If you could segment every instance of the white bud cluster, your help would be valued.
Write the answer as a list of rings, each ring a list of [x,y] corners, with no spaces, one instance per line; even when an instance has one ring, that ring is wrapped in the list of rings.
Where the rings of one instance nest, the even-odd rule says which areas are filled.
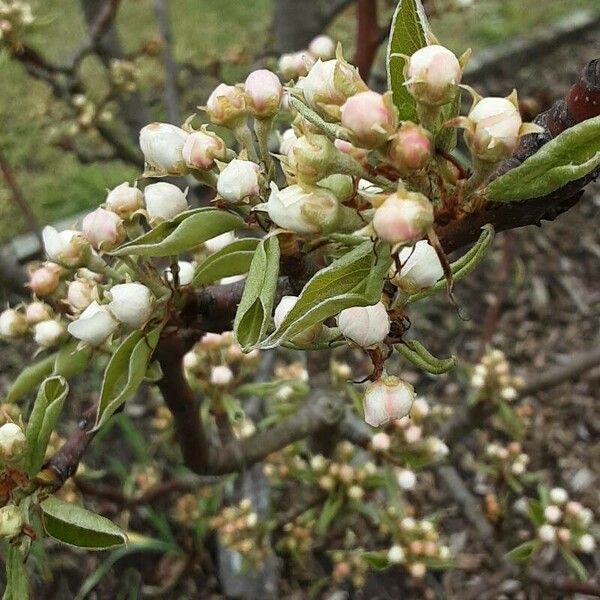
[[[518,396],[518,389],[523,386],[523,381],[520,377],[512,375],[510,371],[510,365],[502,351],[495,349],[491,349],[483,356],[480,363],[476,365],[473,371],[470,382],[471,387],[478,397],[478,399],[493,400],[500,399],[509,402],[514,401]]]
[[[485,453],[487,457],[491,462],[497,476],[501,478],[514,476],[519,477],[525,475],[530,459],[528,455],[522,451],[522,447],[519,442],[513,441],[506,446],[496,443],[491,443],[486,446]]]

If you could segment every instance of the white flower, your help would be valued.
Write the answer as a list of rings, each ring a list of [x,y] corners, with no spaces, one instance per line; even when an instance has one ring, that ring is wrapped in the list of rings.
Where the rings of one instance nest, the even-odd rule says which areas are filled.
[[[211,371],[210,380],[211,384],[216,386],[223,387],[228,386],[233,380],[233,374],[231,370],[228,366],[224,365],[220,365],[212,368]]]
[[[206,170],[212,168],[215,163],[215,158],[223,160],[226,154],[226,147],[224,141],[214,133],[207,130],[202,130],[193,132],[189,135],[183,148],[182,155],[185,161],[188,166],[202,170]]]
[[[50,226],[45,226],[42,233],[45,251],[50,259],[66,267],[73,267],[80,266],[84,261],[89,250],[89,244],[83,237],[79,231],[71,230],[64,230],[59,232],[54,228]]]
[[[71,307],[76,311],[84,310],[91,303],[95,296],[96,284],[90,280],[81,280],[77,279],[69,283],[67,294],[67,300]]]
[[[398,254],[399,260],[402,266],[400,273],[395,276],[394,281],[400,288],[410,293],[414,293],[420,290],[431,286],[443,276],[443,269],[438,256],[434,248],[429,244],[427,240],[420,240],[412,247],[403,248]]]
[[[414,489],[417,483],[417,479],[414,471],[407,469],[399,469],[396,474],[396,477],[399,487],[404,490],[409,491]]]
[[[68,325],[68,332],[74,337],[92,346],[99,346],[117,329],[118,323],[105,305],[100,305],[94,300],[82,313],[79,318]]]
[[[336,49],[336,45],[333,39],[326,35],[319,35],[312,40],[309,45],[309,50],[312,55],[321,60],[328,60],[334,58]]]
[[[37,323],[34,327],[34,341],[42,348],[50,348],[55,346],[61,342],[65,335],[65,329],[62,323],[53,319],[49,319]]]
[[[337,316],[337,324],[339,329],[343,336],[364,348],[368,348],[384,341],[390,330],[390,321],[385,307],[382,302],[379,302],[373,306],[359,307],[352,307],[344,310]]]
[[[217,190],[220,196],[229,202],[237,204],[248,198],[258,196],[260,189],[258,178],[259,165],[251,161],[237,159],[233,159],[223,170],[219,176],[217,184]]]
[[[91,243],[94,248],[102,250],[110,250],[121,244],[125,237],[125,233],[122,220],[120,216],[114,212],[99,208],[84,217],[82,224],[82,232],[86,239]]]
[[[108,306],[113,315],[121,322],[134,329],[139,328],[146,324],[150,318],[152,314],[154,306],[154,298],[149,288],[142,284],[135,282],[115,285],[110,289],[110,293],[112,300]]]
[[[18,337],[26,333],[29,327],[26,317],[20,312],[14,309],[7,309],[0,314],[0,336],[7,338],[13,338]]]
[[[389,563],[394,564],[400,564],[404,562],[405,558],[405,553],[402,547],[398,545],[392,545],[388,551],[387,558]]]
[[[219,235],[204,242],[204,245],[209,252],[214,253],[224,248],[228,245],[235,240],[235,236],[234,232],[230,231]]]
[[[17,424],[8,422],[0,427],[0,462],[13,462],[19,460],[25,451],[27,443],[26,437],[22,430]]]
[[[274,311],[274,323],[276,328],[279,328],[289,313],[296,304],[298,300],[298,296],[283,296]],[[300,345],[305,345],[313,343],[319,338],[322,330],[322,324],[319,323],[294,336],[293,341],[294,342]]]
[[[568,493],[564,488],[556,487],[549,490],[549,498],[552,503],[558,505],[564,505],[568,500]]]
[[[185,173],[187,169],[183,159],[182,150],[189,134],[182,129],[171,124],[154,122],[144,127],[140,132],[139,143],[146,162],[151,167],[161,172],[176,175]]]
[[[179,286],[187,286],[192,282],[195,270],[195,264],[192,262],[182,261],[178,261],[179,270],[178,274]],[[171,267],[164,270],[166,281],[173,282],[173,276],[171,271]]]
[[[144,195],[146,202],[146,209],[151,222],[159,222],[163,220],[168,221],[172,219],[189,208],[185,192],[180,189],[175,185],[165,182],[159,182],[145,186]]]
[[[138,210],[144,208],[144,197],[142,191],[135,187],[131,187],[128,182],[124,182],[108,192],[105,203],[107,209],[115,213],[124,219],[129,219]]]
[[[556,531],[554,526],[547,524],[543,524],[545,525],[540,526],[538,530],[538,536],[541,541],[545,543],[551,543],[555,541],[556,537]]]
[[[289,128],[282,133],[280,138],[279,153],[282,155],[287,157],[290,152],[293,148],[298,139],[295,132],[293,128]]]
[[[377,427],[386,423],[392,420],[399,419],[405,416],[409,413],[415,394],[413,387],[409,384],[393,376],[385,376],[375,382],[369,384],[366,389],[363,404],[365,416],[365,420],[369,425]]]
[[[578,546],[581,551],[588,554],[592,553],[596,549],[596,544],[595,540],[593,536],[589,534],[584,534],[579,538],[578,542]]]

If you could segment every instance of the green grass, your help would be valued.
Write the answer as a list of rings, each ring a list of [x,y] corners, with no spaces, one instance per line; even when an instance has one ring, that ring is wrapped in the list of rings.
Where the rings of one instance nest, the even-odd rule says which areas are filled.
[[[17,63],[0,59],[0,147],[14,167],[20,184],[41,223],[57,220],[96,206],[104,199],[105,190],[127,179],[132,180],[140,170],[116,161],[83,166],[72,156],[51,145],[50,133],[61,113],[46,86],[29,78]],[[240,52],[247,54],[264,46],[269,29],[272,0],[170,0],[176,58],[199,64],[213,57],[225,57]],[[474,8],[466,13],[433,20],[433,27],[441,41],[459,52],[470,45],[474,50],[498,43],[514,35],[525,35],[534,28],[580,8],[600,9],[598,0],[541,0],[531,3],[520,0],[475,0]],[[53,59],[60,60],[70,56],[82,38],[85,29],[76,0],[37,0],[32,4],[41,24],[28,40]],[[144,39],[157,34],[151,0],[124,0],[119,14],[118,27],[126,50],[134,50]],[[0,244],[24,230],[24,224],[11,203],[6,188],[0,184]],[[343,42],[348,57],[353,53],[355,24],[351,9],[334,23],[331,33]],[[215,81],[208,79],[203,84],[185,89],[186,116],[194,111],[196,105],[204,100]],[[101,69],[94,59],[88,59],[84,65],[85,80],[92,84],[92,96],[100,97],[103,89]],[[154,64],[146,62],[142,71],[145,90],[159,96],[161,87],[161,74]],[[230,82],[240,75],[240,66],[224,72]],[[153,106],[152,118],[161,118],[160,106]]]

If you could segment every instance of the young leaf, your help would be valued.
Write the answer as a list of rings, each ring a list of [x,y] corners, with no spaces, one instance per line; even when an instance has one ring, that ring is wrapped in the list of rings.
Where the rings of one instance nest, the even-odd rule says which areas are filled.
[[[380,552],[372,551],[368,551],[361,554],[361,556],[373,569],[378,570],[383,570],[389,567],[390,564],[386,555]]]
[[[127,536],[123,530],[108,519],[92,512],[80,506],[62,501],[54,496],[50,496],[40,504],[42,523],[46,533],[57,540],[69,545],[92,550],[99,550],[121,545],[127,542]]]
[[[539,527],[545,523],[544,510],[542,503],[537,500],[533,499],[529,499],[527,502],[527,512],[530,519],[532,523],[535,527]]]
[[[45,380],[41,385],[26,428],[27,451],[23,461],[24,469],[31,478],[38,472],[42,465],[50,436],[60,414],[69,389],[66,380],[60,376],[54,376]]]
[[[131,333],[120,345],[111,358],[106,368],[102,385],[97,415],[94,430],[102,426],[122,405],[125,401],[135,393],[145,377],[153,353],[159,338],[162,326],[158,326],[147,333],[137,330]]]
[[[243,274],[247,273],[250,267],[254,253],[258,245],[260,240],[249,238],[235,241],[208,257],[197,269],[193,277],[192,285],[197,286],[208,284],[225,277]]]
[[[391,262],[388,245],[382,244],[375,245],[370,241],[366,241],[317,273],[306,285],[302,291],[297,302],[281,324],[259,347],[271,348],[291,339],[299,333],[350,307],[373,305],[380,300],[384,276],[388,272]]]
[[[88,366],[92,352],[92,348],[87,345],[79,349],[77,348],[78,342],[74,340],[68,343],[60,349],[56,355],[54,366],[53,374],[62,376],[68,378],[81,372]]]
[[[432,43],[430,28],[427,19],[421,0],[399,0],[392,21],[387,52],[387,66],[388,88],[393,92],[393,101],[399,112],[400,120],[406,120],[417,121],[415,101],[406,88],[404,74],[404,59],[394,54],[403,54],[409,56],[421,48]]]
[[[145,234],[119,247],[111,253],[116,256],[131,255],[151,256],[155,257],[175,255],[192,249],[204,242],[223,233],[244,227],[245,223],[241,217],[234,213],[213,208],[201,208],[182,213],[170,221],[164,222]]]
[[[329,496],[323,506],[316,526],[316,530],[319,535],[325,534],[331,522],[337,515],[342,507],[344,500],[342,494],[337,496]]]
[[[415,340],[409,340],[395,346],[396,350],[405,358],[411,362],[420,369],[433,374],[443,374],[456,366],[456,357],[452,356],[446,359],[439,359],[434,356],[419,342]]]
[[[587,571],[585,567],[582,563],[572,551],[565,547],[561,545],[560,547],[560,551],[563,558],[573,573],[582,581],[586,581],[588,577]]]
[[[526,542],[525,542],[514,548],[505,555],[507,559],[513,562],[523,562],[529,560],[538,548],[539,543],[535,540],[531,540]]]
[[[519,166],[491,182],[487,187],[487,198],[497,202],[514,202],[543,196],[560,188],[569,182],[582,178],[600,165],[600,116],[596,116],[567,129],[542,147]]]
[[[8,555],[6,561],[6,587],[1,600],[26,600],[29,598],[28,577],[25,562],[25,557],[20,550],[17,545],[9,545],[8,550]]]
[[[271,320],[271,312],[273,307],[278,280],[280,251],[278,237],[272,236],[260,241],[254,253],[242,297],[240,301],[234,322],[234,329],[237,340],[243,349],[248,349],[259,343],[264,335]]]
[[[31,365],[23,369],[19,374],[9,389],[3,402],[10,403],[14,402],[36,387],[47,377],[52,374],[56,356],[56,352]]]

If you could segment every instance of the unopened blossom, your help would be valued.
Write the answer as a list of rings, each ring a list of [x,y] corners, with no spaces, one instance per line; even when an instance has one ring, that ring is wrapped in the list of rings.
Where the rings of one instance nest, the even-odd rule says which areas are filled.
[[[430,412],[430,408],[428,402],[423,398],[420,397],[415,399],[410,413],[411,417],[419,421],[423,420]]]
[[[187,286],[192,282],[195,270],[195,266],[194,263],[186,261],[178,261],[178,280],[180,286]],[[173,280],[173,274],[171,268],[165,269],[165,276],[167,281],[172,282]]]
[[[305,50],[303,51],[282,54],[279,59],[278,64],[278,70],[281,74],[284,80],[296,79],[307,74],[308,71],[315,62],[315,57],[309,52]]]
[[[403,248],[398,254],[399,261],[402,266],[399,274],[394,265],[392,268],[394,274],[393,281],[399,288],[409,293],[415,293],[423,289],[431,286],[443,276],[443,268],[436,251],[426,240],[419,240],[414,246]]]
[[[546,520],[550,523],[555,524],[559,522],[562,517],[562,513],[561,509],[557,506],[553,505],[548,505],[544,510],[544,516]]]
[[[28,305],[25,310],[25,317],[28,323],[32,325],[51,318],[52,314],[52,309],[48,305],[43,302],[35,301]]]
[[[417,480],[415,473],[409,469],[399,469],[396,473],[396,477],[399,487],[404,490],[409,491],[413,490],[416,486]]]
[[[13,538],[21,533],[24,522],[23,514],[20,508],[13,504],[9,504],[0,508],[0,538],[7,539]]]
[[[148,185],[144,190],[144,194],[148,216],[151,222],[158,222],[171,220],[179,214],[189,209],[189,207],[186,197],[187,190],[183,191],[175,185],[165,182],[160,182]]]
[[[364,348],[368,348],[384,341],[390,330],[390,320],[385,306],[381,301],[376,304],[371,306],[361,307],[352,307],[344,310],[337,316],[337,324],[340,331],[344,337]]]
[[[79,231],[69,230],[57,231],[54,227],[46,226],[42,232],[45,252],[52,261],[69,268],[80,266],[84,264],[90,254],[90,247],[89,243]]]
[[[569,497],[567,491],[563,488],[558,487],[552,488],[549,492],[549,498],[552,503],[558,505],[563,505],[567,502]]]
[[[288,156],[288,155],[293,148],[298,138],[293,128],[288,128],[280,135],[279,153],[284,156]]]
[[[412,385],[394,376],[385,375],[378,380],[369,384],[366,389],[363,404],[365,420],[371,426],[378,427],[391,421],[406,416],[409,412],[415,397],[415,393]]]
[[[333,59],[335,56],[336,48],[336,44],[333,39],[326,35],[319,35],[312,40],[309,45],[309,50],[312,55],[318,59],[325,60]]]
[[[233,126],[246,116],[246,99],[243,90],[238,86],[233,86],[221,83],[213,91],[208,98],[205,110],[212,123],[218,125]]]
[[[22,430],[17,424],[9,422],[0,427],[0,462],[5,463],[9,463],[17,461],[21,458],[26,448],[27,444],[26,436]]]
[[[141,190],[134,186],[130,186],[128,182],[124,182],[108,192],[105,203],[106,208],[120,216],[123,219],[130,219],[134,213],[144,207],[144,196]]]
[[[578,547],[580,551],[585,553],[590,554],[594,551],[596,547],[596,543],[594,537],[589,534],[584,534],[579,538],[578,543]]]
[[[365,166],[368,161],[369,150],[364,148],[360,148],[345,140],[335,139],[334,145],[339,151],[350,156],[362,165]]]
[[[371,440],[371,447],[376,451],[384,452],[389,450],[391,444],[391,440],[389,435],[384,432],[379,432],[374,434]]]
[[[0,336],[6,338],[14,338],[25,334],[29,330],[29,325],[25,316],[19,311],[9,308],[0,313]]]
[[[382,240],[393,245],[415,242],[421,238],[433,224],[433,206],[426,196],[417,192],[409,192],[402,187],[397,192],[389,196],[381,206],[376,210],[373,220],[373,227],[378,237]]]
[[[39,347],[44,348],[49,348],[57,346],[64,338],[66,333],[65,327],[60,321],[53,319],[48,319],[35,324],[34,329],[34,340]]]
[[[81,314],[78,319],[70,323],[67,328],[70,335],[92,346],[98,346],[105,342],[114,332],[118,326],[118,322],[105,305],[100,305],[94,300]]]
[[[140,146],[146,162],[150,167],[162,173],[176,175],[185,174],[187,170],[182,154],[183,148],[189,134],[179,127],[165,123],[154,122],[142,128],[139,140]]]
[[[226,247],[235,240],[235,236],[234,232],[229,231],[219,235],[204,242],[204,246],[209,252],[214,253]]]
[[[279,328],[287,316],[296,304],[298,300],[297,296],[287,295],[289,296],[283,296],[274,311],[274,323],[276,328]],[[313,343],[319,338],[322,330],[322,323],[318,323],[294,336],[292,341],[300,345],[305,345]]]
[[[405,554],[404,549],[398,545],[394,545],[389,548],[387,556],[388,562],[392,564],[402,564],[405,559]]]
[[[541,541],[545,543],[551,543],[555,541],[556,537],[556,531],[555,527],[549,524],[544,524],[538,528],[538,536]]]
[[[433,146],[431,134],[421,126],[406,120],[401,126],[391,139],[389,150],[389,155],[395,167],[404,175],[423,169],[431,160],[433,153]]]
[[[210,381],[212,385],[222,387],[228,386],[233,380],[233,374],[231,370],[228,366],[224,365],[220,365],[211,368]]]
[[[376,148],[385,143],[396,130],[398,122],[397,110],[393,104],[390,92],[384,95],[371,91],[365,91],[354,95],[347,99],[341,108],[341,122],[351,133],[359,146],[370,148]]]
[[[47,263],[32,271],[29,276],[29,281],[28,285],[34,294],[39,297],[43,297],[53,293],[58,287],[60,280],[60,267],[53,263]]]
[[[109,310],[118,320],[131,328],[139,328],[146,324],[151,317],[154,307],[154,297],[150,289],[141,283],[132,282],[113,286],[110,290],[110,295],[112,299],[108,306]]]
[[[274,116],[278,111],[281,104],[283,93],[283,87],[278,76],[274,73],[266,69],[260,69],[250,73],[245,81],[244,86],[249,108],[254,116],[260,118],[268,118]]]
[[[215,159],[224,160],[226,155],[226,146],[224,141],[217,135],[205,129],[203,129],[189,134],[183,147],[182,154],[184,160],[187,166],[193,168],[201,170],[207,170],[211,168],[215,165]]]
[[[260,187],[258,179],[258,174],[260,167],[255,163],[251,161],[238,159],[232,159],[223,170],[219,176],[217,184],[217,190],[220,196],[227,201],[236,204],[241,202],[248,198],[254,197],[258,195],[260,191]]]
[[[98,208],[84,217],[82,224],[82,233],[95,249],[110,251],[122,243],[125,238],[125,231],[123,226],[123,222],[120,216],[114,212],[102,208]]]
[[[67,294],[67,301],[74,311],[82,311],[92,302],[96,294],[96,282],[84,279],[78,279],[69,283]]]
[[[410,58],[406,67],[406,87],[417,101],[425,105],[438,106],[450,102],[457,94],[462,75],[462,69],[458,59],[451,51],[441,45],[429,45],[416,51]]]
[[[339,212],[339,202],[333,193],[323,188],[316,187],[306,190],[298,185],[292,185],[280,190],[273,181],[267,207],[269,217],[276,225],[302,235],[308,235],[331,231],[337,220]]]

